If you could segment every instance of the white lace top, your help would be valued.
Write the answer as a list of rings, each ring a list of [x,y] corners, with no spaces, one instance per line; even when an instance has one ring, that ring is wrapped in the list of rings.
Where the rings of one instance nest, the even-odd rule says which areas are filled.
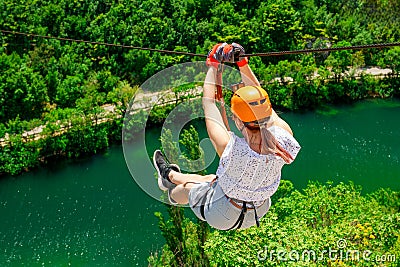
[[[245,139],[237,136],[232,132],[230,132],[230,140],[221,156],[218,168],[216,174],[218,177],[218,182],[224,192],[228,197],[245,201],[253,201],[255,205],[261,205],[263,201],[273,195],[276,191],[279,185],[281,177],[281,170],[285,162],[282,158],[271,154],[267,155],[259,154],[250,148]],[[267,129],[272,133],[283,148],[292,155],[293,159],[295,158],[301,148],[299,144],[292,135],[282,128],[278,126],[273,126]],[[265,161],[268,156],[268,162]]]

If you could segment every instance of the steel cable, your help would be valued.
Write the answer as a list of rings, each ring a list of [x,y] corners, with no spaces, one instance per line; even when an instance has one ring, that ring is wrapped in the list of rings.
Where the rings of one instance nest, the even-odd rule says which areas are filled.
[[[203,57],[207,57],[207,55],[188,52],[159,49],[127,45],[106,43],[107,42],[100,42],[83,40],[68,38],[43,35],[28,33],[14,31],[4,30],[0,30],[4,34],[21,35],[29,37],[35,37],[47,39],[53,39],[63,41],[67,41],[81,43],[85,43],[89,44],[123,48],[127,49],[144,50],[163,53],[182,55]],[[382,43],[374,44],[360,45],[337,47],[332,47],[311,49],[307,49],[287,51],[270,52],[260,53],[245,54],[242,56],[251,57],[256,56],[265,57],[286,55],[295,54],[315,53],[326,52],[338,51],[345,50],[353,50],[370,49],[400,46],[400,42],[394,42],[390,43]]]

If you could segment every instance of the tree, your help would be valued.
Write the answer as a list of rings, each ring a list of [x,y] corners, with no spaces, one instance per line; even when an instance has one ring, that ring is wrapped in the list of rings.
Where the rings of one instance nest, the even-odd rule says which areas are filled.
[[[121,112],[121,114],[125,114],[126,111],[129,106],[130,102],[133,100],[139,89],[138,85],[133,87],[129,84],[129,82],[125,80],[124,81],[120,81],[118,84],[112,91],[108,92],[107,97],[107,101],[115,104],[117,107]]]
[[[40,117],[41,113],[42,115],[44,105],[48,100],[46,87],[42,76],[36,72],[25,63],[24,60],[15,53],[9,56],[4,55],[0,57],[0,68],[1,72],[0,77],[0,92],[2,92],[2,98],[0,98],[1,112],[0,117],[2,121],[15,118],[18,114],[22,120]]]
[[[337,83],[339,83],[342,76],[345,75],[348,70],[348,68],[351,64],[351,51],[349,50],[342,50],[340,51],[336,51],[331,53],[325,61],[326,64],[331,70]],[[339,47],[348,46],[352,45],[349,42],[345,41],[340,41],[342,42],[338,42],[335,46],[334,44],[333,47]]]
[[[293,47],[295,47],[296,34],[301,30],[299,21],[297,18],[298,14],[294,9],[290,1],[278,0],[280,1],[272,1],[262,2],[260,6],[256,12],[256,16],[251,19],[251,26],[249,25],[255,33],[254,35],[259,37],[259,41],[255,44],[253,49],[259,51],[271,52],[274,51],[282,51],[289,50]]]
[[[398,76],[400,72],[400,63],[399,65],[400,59],[400,47],[395,47],[386,51],[383,58],[379,61],[379,64],[380,66],[385,68],[386,67],[391,69],[393,75],[397,77],[399,77]]]
[[[175,206],[168,205],[167,208],[170,219],[166,220],[160,213],[155,213],[159,220],[159,226],[166,241],[161,257],[154,255],[149,258],[149,264],[152,266],[209,266],[209,260],[204,251],[203,247],[209,232],[209,227],[206,222],[197,219],[197,224],[195,224],[185,217],[183,212],[183,208]],[[199,140],[197,131],[192,125],[188,130],[184,130],[180,142],[185,147],[186,152],[183,156],[189,160],[196,160],[203,156],[199,147]],[[168,155],[168,159],[172,162],[177,162],[180,156],[177,144],[172,141],[172,134],[170,130],[165,130],[161,136],[163,148]]]

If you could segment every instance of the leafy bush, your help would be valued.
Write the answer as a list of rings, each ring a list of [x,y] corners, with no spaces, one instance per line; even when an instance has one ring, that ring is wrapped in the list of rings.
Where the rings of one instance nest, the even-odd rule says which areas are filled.
[[[272,205],[271,209],[261,221],[261,227],[235,231],[215,231],[210,235],[205,244],[205,249],[212,264],[216,266],[361,266],[375,266],[379,263],[374,259],[379,259],[385,256],[392,261],[382,262],[383,266],[393,266],[397,263],[393,261],[399,257],[400,228],[399,193],[386,189],[382,189],[372,194],[365,196],[360,195],[361,188],[351,183],[334,185],[330,183],[325,184],[311,183],[302,191],[294,190],[287,194],[288,182],[286,181],[277,193],[280,197]],[[284,189],[285,195],[278,192]],[[358,259],[355,251],[360,253]]]

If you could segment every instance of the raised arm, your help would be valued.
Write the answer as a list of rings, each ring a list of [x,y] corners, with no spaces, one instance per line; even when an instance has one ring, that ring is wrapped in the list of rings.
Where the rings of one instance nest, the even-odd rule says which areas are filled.
[[[232,43],[233,50],[234,56],[230,56],[235,60],[237,60],[236,62],[241,74],[242,81],[245,87],[246,86],[260,86],[260,83],[251,69],[248,64],[248,58],[244,57],[245,53],[245,50],[240,44],[236,43]]]
[[[203,88],[203,96],[202,101],[204,112],[207,131],[210,139],[218,155],[221,156],[225,148],[229,141],[230,137],[229,133],[225,126],[220,112],[216,105],[215,100],[216,80],[216,76],[217,70],[213,67],[209,67],[205,80]]]
[[[239,67],[239,68],[241,75],[242,80],[245,86],[260,86],[260,84],[258,80],[255,75],[251,69],[248,64],[243,65],[245,66]]]

